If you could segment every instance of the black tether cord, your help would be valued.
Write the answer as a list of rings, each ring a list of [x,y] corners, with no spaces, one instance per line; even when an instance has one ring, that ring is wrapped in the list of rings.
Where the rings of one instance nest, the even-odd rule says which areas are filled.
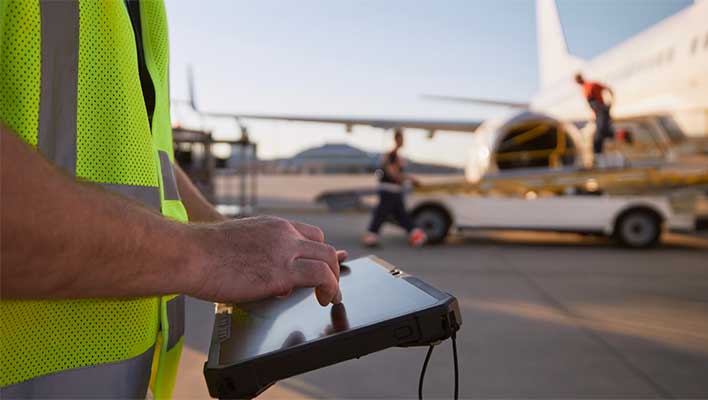
[[[419,400],[423,400],[422,394],[423,384],[424,378],[428,363],[435,345],[430,345],[426,355],[424,363],[421,372],[419,381],[418,392],[418,396]]]
[[[453,349],[454,367],[454,399],[457,400],[459,392],[458,388],[459,388],[458,384],[459,380],[458,365],[458,359],[456,341],[456,335],[454,331],[452,334],[452,345]]]
[[[456,341],[456,335],[454,331],[451,336],[452,342],[454,365],[454,399],[457,400],[459,397],[459,380],[458,359]],[[424,378],[426,371],[433,349],[435,345],[433,344],[429,346],[420,375],[418,390],[418,399],[420,400],[424,399],[422,394]]]

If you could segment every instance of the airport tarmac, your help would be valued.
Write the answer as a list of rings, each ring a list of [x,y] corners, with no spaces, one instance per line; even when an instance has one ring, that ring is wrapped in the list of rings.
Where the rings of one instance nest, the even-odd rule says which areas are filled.
[[[330,242],[349,251],[352,258],[372,253],[458,297],[464,321],[458,336],[461,398],[708,398],[708,237],[670,234],[659,248],[639,251],[620,248],[603,239],[570,234],[518,232],[482,232],[454,237],[444,245],[418,249],[408,247],[402,235],[393,227],[385,229],[382,248],[371,250],[359,248],[358,239],[369,217],[361,213],[332,214],[314,211],[285,213],[280,216],[322,226]],[[390,349],[282,381],[263,394],[263,399],[290,398],[414,398],[426,348]],[[187,303],[186,344],[174,397],[179,398],[208,398],[202,372],[211,333],[213,305],[190,298]],[[425,381],[425,398],[451,398],[453,387],[451,344],[447,341],[435,348]]]

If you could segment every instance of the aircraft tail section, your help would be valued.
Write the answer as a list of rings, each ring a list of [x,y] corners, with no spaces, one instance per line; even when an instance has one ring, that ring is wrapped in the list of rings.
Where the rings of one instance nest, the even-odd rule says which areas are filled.
[[[537,35],[539,67],[539,77],[541,88],[546,87],[564,78],[568,78],[579,69],[582,67],[582,60],[571,55],[568,51],[565,37],[558,12],[555,0],[536,0]]]

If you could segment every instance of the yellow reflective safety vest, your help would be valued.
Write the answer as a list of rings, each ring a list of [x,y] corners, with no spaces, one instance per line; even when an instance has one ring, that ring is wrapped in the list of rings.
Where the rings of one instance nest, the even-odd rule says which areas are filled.
[[[52,162],[81,181],[92,182],[121,195],[138,201],[172,219],[187,222],[187,215],[179,196],[173,170],[173,157],[168,80],[169,51],[165,9],[162,0],[0,0],[0,121]],[[85,397],[144,398],[149,384],[155,398],[169,398],[171,394],[183,342],[184,320],[184,296],[118,299],[36,300],[0,300],[0,397]]]

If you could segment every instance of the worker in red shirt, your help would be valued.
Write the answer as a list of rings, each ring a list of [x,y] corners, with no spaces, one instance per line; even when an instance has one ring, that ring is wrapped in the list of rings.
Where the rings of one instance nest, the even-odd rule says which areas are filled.
[[[614,131],[610,114],[610,110],[614,99],[614,95],[611,89],[597,82],[591,81],[585,81],[581,73],[575,74],[575,80],[582,88],[584,96],[595,115],[596,132],[593,141],[593,150],[596,155],[603,152],[604,139],[614,137]],[[605,100],[605,93],[609,93],[610,101]]]

